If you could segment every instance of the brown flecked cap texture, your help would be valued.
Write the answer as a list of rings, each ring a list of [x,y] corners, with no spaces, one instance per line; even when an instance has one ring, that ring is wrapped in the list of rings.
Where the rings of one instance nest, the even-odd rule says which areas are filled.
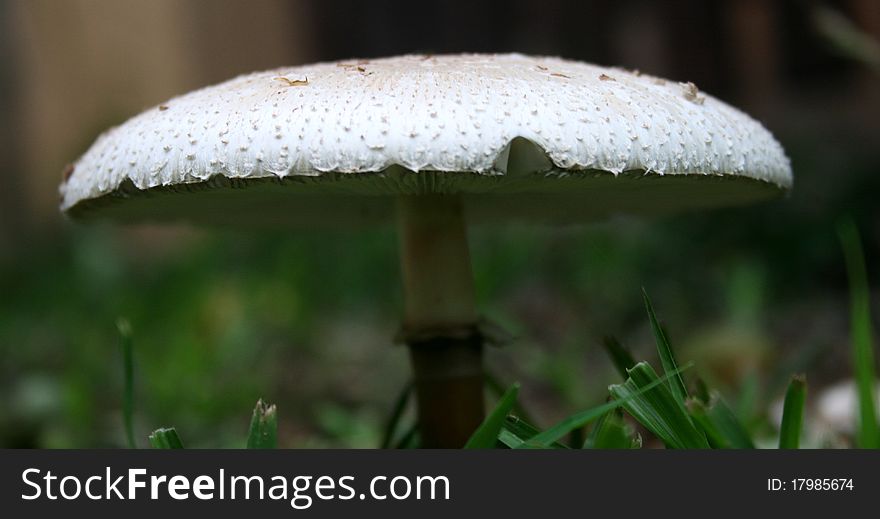
[[[184,220],[204,223],[355,224],[387,220],[393,215],[396,195],[446,193],[461,195],[467,215],[474,220],[574,222],[590,220],[616,213],[650,213],[742,203],[779,194],[792,186],[791,166],[781,146],[762,125],[744,113],[700,91],[697,86],[626,71],[559,59],[512,54],[416,56],[317,64],[249,74],[169,100],[106,132],[67,170],[61,187],[62,209],[75,217],[103,217],[122,220]]]

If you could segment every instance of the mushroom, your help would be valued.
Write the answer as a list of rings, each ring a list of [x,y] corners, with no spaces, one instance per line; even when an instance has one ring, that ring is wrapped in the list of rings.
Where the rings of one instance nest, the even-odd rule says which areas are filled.
[[[405,308],[401,338],[408,344],[414,371],[421,442],[426,447],[460,447],[484,417],[482,351],[485,337],[475,302],[466,231],[466,222],[577,224],[617,213],[649,214],[735,204],[774,197],[792,186],[789,161],[774,136],[747,115],[699,91],[695,84],[669,82],[643,74],[559,59],[511,55],[404,56],[375,60],[317,64],[249,74],[169,100],[104,133],[72,167],[60,189],[62,210],[75,219],[102,218],[120,221],[177,220],[208,224],[318,226],[362,225],[398,220]]]

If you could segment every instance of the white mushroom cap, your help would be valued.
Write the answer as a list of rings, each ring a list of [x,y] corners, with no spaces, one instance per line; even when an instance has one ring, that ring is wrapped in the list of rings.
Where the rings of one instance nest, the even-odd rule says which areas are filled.
[[[475,219],[580,222],[618,212],[651,212],[734,204],[772,196],[792,187],[790,164],[781,146],[763,126],[735,108],[700,92],[692,83],[677,83],[631,72],[553,58],[511,55],[406,56],[376,60],[326,63],[249,74],[169,100],[104,133],[68,171],[61,190],[63,210],[75,216],[95,215],[123,219],[183,219],[200,222],[346,223],[388,219],[393,213],[395,194],[454,193],[461,195],[468,216]]]

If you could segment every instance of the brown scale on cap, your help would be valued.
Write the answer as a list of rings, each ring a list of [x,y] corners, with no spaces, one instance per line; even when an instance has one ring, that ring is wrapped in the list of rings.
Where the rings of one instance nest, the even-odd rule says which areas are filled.
[[[308,85],[309,81],[307,77],[303,79],[290,79],[283,76],[279,76],[274,78],[276,80],[285,82],[287,86],[293,87],[296,86],[303,86]]]
[[[699,94],[699,90],[697,86],[692,82],[681,83],[685,99],[700,105],[704,104],[705,97]]]
[[[367,75],[372,75],[372,72],[368,72],[365,65],[369,63],[367,60],[361,60],[356,63],[337,63],[336,66],[343,69],[347,71],[354,70],[362,74]]]

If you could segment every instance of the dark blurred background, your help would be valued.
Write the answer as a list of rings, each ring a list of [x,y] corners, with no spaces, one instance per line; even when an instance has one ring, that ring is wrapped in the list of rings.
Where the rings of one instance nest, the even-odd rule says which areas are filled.
[[[489,369],[502,381],[522,381],[524,403],[542,425],[605,399],[607,385],[618,380],[600,345],[603,335],[615,335],[640,357],[655,359],[639,287],[646,287],[681,356],[718,387],[755,428],[773,431],[777,401],[790,372],[806,372],[814,399],[824,388],[850,379],[846,273],[834,226],[849,214],[861,229],[872,287],[878,278],[880,165],[880,3],[873,0],[488,1],[483,2],[212,0],[0,0],[0,447],[122,446],[122,368],[115,322],[121,317],[132,323],[136,361],[136,427],[141,443],[156,426],[175,425],[189,446],[241,446],[253,404],[261,396],[279,404],[282,446],[376,446],[394,398],[409,376],[405,350],[391,344],[402,308],[393,228],[326,232],[239,232],[211,229],[71,225],[56,210],[61,169],[86,149],[100,131],[174,95],[254,70],[319,61],[415,52],[506,51],[550,55],[628,68],[688,82],[750,113],[773,131],[791,156],[796,182],[791,197],[762,205],[654,220],[621,219],[568,229],[516,227],[474,228],[471,237],[480,305],[485,315],[515,334],[517,340],[488,354]],[[846,445],[847,423],[824,423],[814,410],[812,443]]]

